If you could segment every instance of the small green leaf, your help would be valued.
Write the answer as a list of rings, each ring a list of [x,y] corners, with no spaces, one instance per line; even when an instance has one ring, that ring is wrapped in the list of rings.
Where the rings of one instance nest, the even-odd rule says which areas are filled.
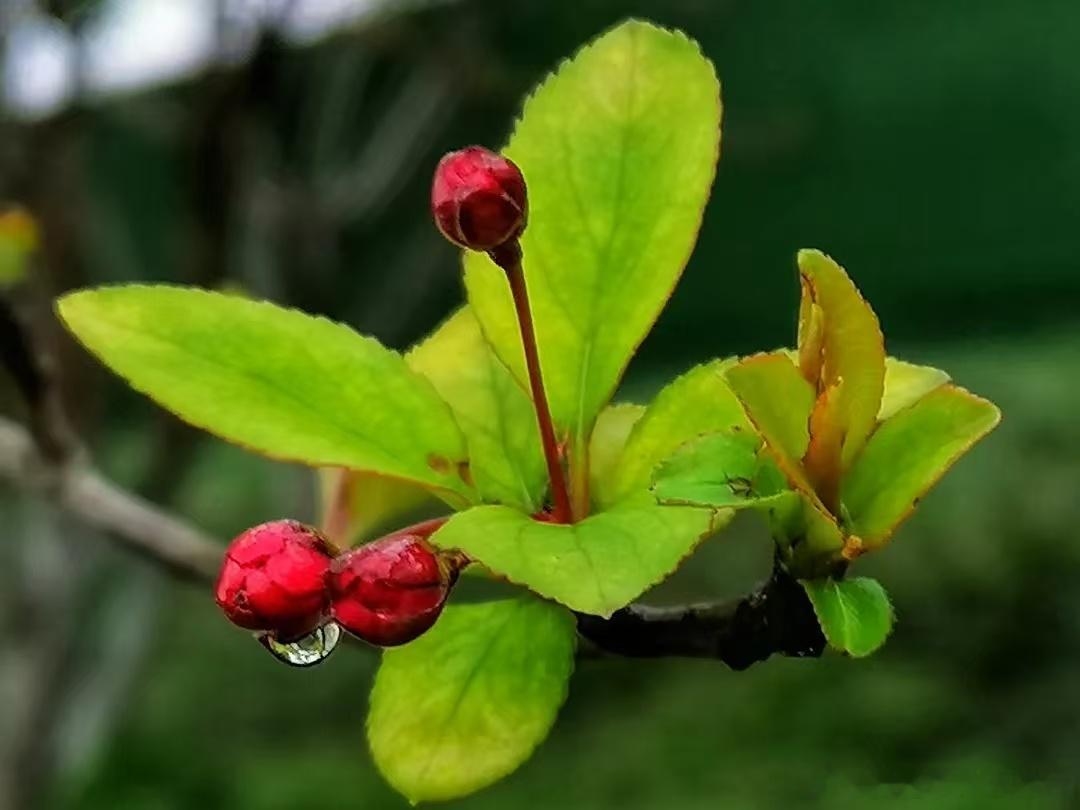
[[[890,357],[886,361],[883,396],[877,418],[878,423],[885,421],[901,410],[913,404],[927,394],[948,382],[950,378],[946,372],[932,367],[917,365]]]
[[[885,590],[876,580],[864,577],[840,580],[830,579],[800,580],[811,601],[825,637],[832,648],[856,657],[868,656],[882,646],[892,629],[894,622],[894,611]]]
[[[599,415],[590,437],[589,456],[590,490],[592,503],[597,509],[613,503],[611,491],[627,440],[633,427],[646,411],[644,406],[628,403],[619,403],[606,407]]]
[[[461,550],[497,574],[579,612],[608,616],[669,575],[703,538],[713,533],[730,518],[730,512],[716,513],[706,509],[658,506],[647,492],[605,512],[597,513],[576,524],[563,525],[537,521],[516,510],[499,506],[477,507],[453,516],[432,538],[437,547]]]
[[[866,547],[871,548],[882,545],[914,509],[919,500],[963,454],[998,424],[1001,414],[993,404],[953,385],[944,385],[934,390],[881,424],[868,442],[843,482],[842,501],[848,513],[851,532],[861,537]]]
[[[477,322],[468,307],[464,307],[448,319],[427,339],[406,355],[408,365],[431,380],[442,397],[451,406],[468,444],[471,475],[484,501],[516,506],[531,513],[541,508],[547,485],[547,472],[534,410],[530,399],[494,354],[484,339]]]
[[[763,499],[773,499],[779,494],[777,477],[781,475],[777,469],[758,455],[762,443],[755,436],[719,433],[703,437],[686,445],[656,469],[652,491],[662,504],[699,506],[718,508],[738,508],[759,505]]]
[[[605,493],[604,506],[610,505],[649,485],[656,466],[686,442],[706,434],[733,431],[753,432],[753,427],[747,419],[742,407],[724,377],[724,371],[734,364],[734,360],[723,360],[701,365],[681,375],[659,393],[631,432],[619,462],[613,473],[613,482]]]
[[[571,455],[579,465],[595,417],[610,398],[636,348],[648,332],[678,280],[695,242],[718,158],[721,107],[718,82],[711,64],[686,36],[632,20],[608,32],[582,50],[542,84],[526,102],[523,115],[504,152],[520,166],[528,183],[530,222],[523,235],[524,267],[536,328],[543,373],[555,425],[571,440]],[[466,255],[466,283],[471,305],[498,354],[522,381],[526,380],[522,348],[505,274],[481,253]]]
[[[525,594],[515,599],[449,605],[434,627],[411,644],[385,651],[371,696],[367,735],[375,763],[388,782],[412,802],[448,800],[465,796],[504,778],[526,760],[547,735],[566,696],[568,681],[574,665],[575,623],[567,610]]]
[[[345,467],[421,483],[460,507],[475,498],[472,488],[460,477],[467,459],[464,439],[450,410],[427,380],[409,369],[398,354],[340,324],[269,304],[190,288],[132,285],[89,290],[66,295],[57,306],[66,325],[93,353],[136,388],[193,425],[271,457],[318,466]]]

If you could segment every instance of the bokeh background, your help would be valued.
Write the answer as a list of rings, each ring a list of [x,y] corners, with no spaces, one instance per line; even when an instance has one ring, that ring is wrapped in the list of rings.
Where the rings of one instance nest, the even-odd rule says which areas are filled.
[[[771,661],[740,674],[708,662],[581,661],[557,729],[527,766],[491,790],[456,804],[463,808],[1052,808],[1078,806],[1080,777],[1080,250],[1076,246],[1080,169],[1080,8],[1076,0],[894,2],[766,0],[467,0],[436,2],[314,0],[0,0],[0,202],[23,205],[39,220],[43,238],[28,281],[11,290],[51,357],[77,429],[108,474],[224,538],[266,518],[312,516],[315,502],[307,471],[262,460],[187,429],[115,381],[61,335],[43,302],[64,289],[95,283],[146,279],[235,288],[338,318],[397,347],[407,347],[461,300],[456,256],[431,228],[426,200],[431,169],[443,151],[468,143],[501,144],[526,91],[582,42],[630,14],[687,30],[717,64],[726,100],[723,157],[699,245],[681,285],[629,373],[624,397],[639,400],[695,360],[791,343],[798,292],[792,257],[801,246],[823,247],[846,265],[881,317],[892,353],[941,366],[1004,409],[1004,425],[956,467],[885,552],[859,565],[887,585],[900,617],[888,647],[870,660]],[[0,807],[123,810],[405,807],[380,780],[365,749],[363,725],[375,655],[352,647],[312,671],[285,668],[221,619],[205,589],[176,582],[37,500],[0,488]],[[704,547],[658,598],[740,593],[766,572],[768,547],[752,520]],[[22,418],[11,384],[0,375],[0,413]]]

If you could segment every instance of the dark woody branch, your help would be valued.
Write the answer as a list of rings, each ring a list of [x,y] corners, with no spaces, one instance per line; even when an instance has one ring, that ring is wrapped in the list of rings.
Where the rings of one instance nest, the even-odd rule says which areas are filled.
[[[633,604],[616,612],[609,619],[588,615],[578,615],[578,632],[601,652],[630,657],[683,657],[721,660],[734,670],[740,671],[775,654],[793,657],[819,657],[824,650],[825,641],[808,597],[800,584],[777,565],[769,579],[747,596],[731,602],[669,607],[653,607]]]

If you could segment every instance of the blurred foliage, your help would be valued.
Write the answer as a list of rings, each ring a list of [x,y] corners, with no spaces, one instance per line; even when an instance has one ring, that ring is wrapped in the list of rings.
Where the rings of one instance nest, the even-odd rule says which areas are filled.
[[[31,255],[38,245],[40,236],[35,221],[21,208],[11,208],[6,210],[0,209],[0,288],[18,283],[24,279],[27,273]]]
[[[524,92],[576,45],[631,13],[684,29],[700,40],[725,85],[724,155],[699,244],[685,278],[625,384],[625,398],[639,401],[664,379],[702,359],[794,340],[795,250],[820,246],[847,265],[893,339],[889,352],[938,366],[1002,406],[1004,425],[948,475],[887,550],[855,570],[882,580],[898,609],[898,625],[886,649],[869,660],[772,661],[741,674],[704,662],[582,661],[557,731],[523,771],[460,806],[599,808],[1059,808],[1079,800],[1080,702],[1073,687],[1080,662],[1079,425],[1077,421],[1080,281],[1071,202],[1080,196],[1080,61],[1075,56],[1080,7],[1074,0],[937,4],[712,0],[618,2],[603,0],[480,0],[432,5],[408,16],[380,19],[302,49],[265,37],[251,62],[168,87],[79,106],[43,123],[0,122],[0,199],[23,202],[43,224],[42,274],[53,293],[82,284],[135,279],[238,284],[250,292],[338,317],[399,347],[431,328],[460,297],[459,268],[427,220],[428,172],[441,152],[468,143],[500,144]],[[156,640],[112,739],[91,761],[53,786],[49,807],[124,810],[401,807],[363,750],[363,721],[374,656],[347,648],[313,671],[288,670],[224,623],[203,590],[170,583]],[[192,466],[174,500],[178,508],[223,538],[268,517],[313,514],[310,476],[181,432]],[[102,463],[119,479],[136,483],[151,465],[157,411],[66,350],[76,417]],[[765,572],[767,543],[749,518],[709,545],[657,598],[737,594]],[[120,582],[143,569],[123,559],[108,570]]]

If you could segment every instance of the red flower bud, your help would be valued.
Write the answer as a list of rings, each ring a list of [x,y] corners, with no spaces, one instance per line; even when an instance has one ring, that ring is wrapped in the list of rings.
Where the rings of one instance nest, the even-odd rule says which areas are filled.
[[[343,629],[372,644],[383,646],[395,646],[409,642],[428,630],[438,618],[457,573],[457,568],[446,559],[440,558],[420,535],[398,535],[384,538],[350,551],[334,560],[328,578],[333,617]]]
[[[259,525],[242,533],[228,547],[216,587],[215,598],[229,620],[242,628],[271,632],[281,641],[288,641],[305,635],[320,625],[325,618],[329,606],[324,583],[331,559],[331,552],[326,542],[316,530],[292,520],[280,520]]]
[[[432,208],[436,225],[448,240],[464,248],[480,251],[489,251],[519,236],[527,223],[527,199],[525,182],[521,172],[512,161],[483,147],[473,146],[448,154],[441,159],[435,171],[432,189]]]

